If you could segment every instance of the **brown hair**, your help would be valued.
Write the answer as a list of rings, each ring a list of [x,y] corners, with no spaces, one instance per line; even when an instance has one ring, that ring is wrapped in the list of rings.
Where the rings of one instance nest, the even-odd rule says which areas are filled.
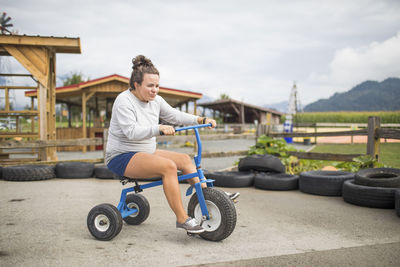
[[[142,55],[139,55],[132,59],[133,66],[132,69],[133,69],[130,80],[129,85],[130,83],[131,90],[135,90],[134,83],[136,82],[141,85],[142,83],[144,74],[155,74],[159,75],[159,71],[157,69],[153,64],[150,59],[149,59]]]

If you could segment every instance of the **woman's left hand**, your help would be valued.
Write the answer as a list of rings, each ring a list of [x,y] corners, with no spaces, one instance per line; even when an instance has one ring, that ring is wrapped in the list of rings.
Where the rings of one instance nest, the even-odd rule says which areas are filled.
[[[207,128],[215,128],[216,126],[217,125],[215,120],[210,118],[199,117],[198,122],[200,124],[207,124],[211,123],[213,125],[210,127]]]
[[[206,124],[207,124],[211,123],[212,125],[212,126],[208,128],[215,128],[216,126],[217,125],[215,120],[210,118],[206,118]]]

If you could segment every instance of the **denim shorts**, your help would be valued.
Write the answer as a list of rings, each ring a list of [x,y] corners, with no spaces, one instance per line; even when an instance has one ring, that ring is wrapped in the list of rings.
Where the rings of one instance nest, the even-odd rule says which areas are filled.
[[[113,172],[121,176],[124,176],[125,171],[128,164],[131,159],[137,152],[127,152],[129,153],[124,153],[114,157],[108,164],[107,167]]]

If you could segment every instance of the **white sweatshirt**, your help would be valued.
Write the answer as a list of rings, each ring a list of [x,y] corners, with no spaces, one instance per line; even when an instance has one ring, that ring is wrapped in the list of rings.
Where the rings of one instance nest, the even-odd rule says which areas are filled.
[[[159,135],[159,118],[173,125],[193,125],[197,124],[197,116],[182,112],[173,108],[161,97],[157,95],[155,100],[147,102],[140,101],[131,91],[127,90],[118,95],[113,105],[106,149],[106,164],[108,164],[112,158],[120,154],[130,152],[141,152],[154,153],[156,149],[156,136]]]

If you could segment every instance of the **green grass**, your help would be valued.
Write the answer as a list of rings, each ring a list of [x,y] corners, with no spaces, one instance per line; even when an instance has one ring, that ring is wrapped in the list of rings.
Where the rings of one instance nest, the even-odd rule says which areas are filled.
[[[344,154],[366,154],[366,144],[318,144],[311,152],[325,153]],[[380,162],[390,167],[400,168],[400,143],[380,143],[380,158],[379,162]]]
[[[298,123],[323,123],[321,122],[330,123],[368,123],[368,116],[375,116],[380,117],[382,123],[400,123],[400,111],[387,111],[365,112],[358,112],[354,111],[350,112],[349,111],[343,112],[311,112],[297,113],[294,117],[294,121]]]

